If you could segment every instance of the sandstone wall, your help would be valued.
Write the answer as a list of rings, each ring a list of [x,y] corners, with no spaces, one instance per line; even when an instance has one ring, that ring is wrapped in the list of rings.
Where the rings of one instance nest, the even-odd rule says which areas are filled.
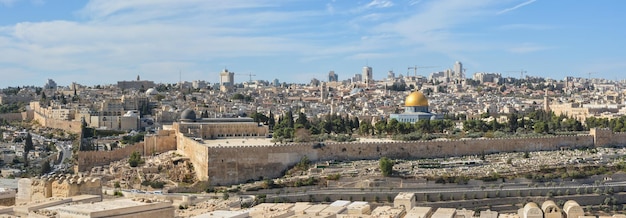
[[[46,199],[52,197],[70,197],[80,195],[101,195],[102,189],[101,180],[98,178],[75,176],[64,177],[64,176],[37,178],[23,178],[18,181],[18,192],[15,200],[17,204]]]
[[[212,161],[208,159],[209,155],[209,148],[205,145],[190,138],[186,137],[181,133],[178,133],[176,138],[177,144],[177,151],[182,154],[190,158],[190,160],[194,167],[194,170],[198,179],[204,181],[208,180],[213,181],[215,176],[209,174],[209,167],[213,165]]]
[[[134,152],[138,152],[143,155],[144,149],[144,142],[140,142],[133,145],[126,146],[122,148],[109,151],[81,151],[77,152],[77,160],[76,167],[79,172],[85,171],[90,169],[94,166],[98,166],[107,165],[111,162],[121,160],[130,156]]]
[[[33,112],[33,120],[37,121],[40,125],[47,127],[56,129],[60,129],[71,132],[76,133],[80,133],[82,130],[80,121],[72,121],[58,120],[47,118],[41,114],[37,112]]]
[[[503,152],[535,151],[542,150],[555,150],[565,147],[588,147],[594,145],[594,137],[590,135],[579,135],[575,136],[566,136],[531,138],[481,139],[401,142],[351,143],[328,143],[324,144],[312,143],[292,144],[268,146],[238,146],[234,147],[220,146],[205,146],[188,138],[180,136],[178,150],[190,157],[196,170],[207,168],[210,183],[214,185],[224,185],[233,184],[270,177],[271,178],[281,176],[285,170],[294,165],[305,155],[312,161],[335,160],[348,160],[377,159],[384,157],[407,159],[425,158],[484,154]],[[204,172],[197,178],[204,180]],[[209,155],[203,156],[205,152]]]
[[[0,114],[0,119],[5,120],[9,122],[16,121],[21,121],[26,119],[26,112],[22,113],[8,113]]]
[[[594,136],[594,143],[598,146],[622,146],[626,145],[626,133],[622,132],[618,133],[614,133],[609,129],[592,128],[589,133]]]
[[[79,172],[90,170],[93,166],[101,166],[106,165],[113,161],[118,161],[129,157],[134,152],[138,152],[143,156],[161,153],[172,150],[176,150],[176,134],[172,131],[160,131],[158,134],[145,136],[144,141],[118,149],[111,151],[80,151],[76,153],[77,159],[76,170]]]
[[[157,154],[169,151],[176,150],[176,133],[172,130],[164,131],[166,130],[161,130],[158,134],[145,136],[144,141],[144,149],[143,154],[148,155]]]

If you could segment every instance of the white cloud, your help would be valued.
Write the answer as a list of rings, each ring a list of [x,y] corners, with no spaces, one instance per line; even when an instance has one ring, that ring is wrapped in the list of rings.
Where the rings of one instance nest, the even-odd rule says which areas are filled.
[[[506,24],[508,25],[503,25],[499,27],[499,29],[504,30],[543,30],[554,29],[554,27],[552,26],[541,24]]]
[[[395,22],[391,22],[385,23],[374,29],[387,33],[396,34],[404,38],[405,42],[415,46],[431,51],[440,52],[452,56],[458,56],[459,50],[466,50],[484,47],[473,42],[472,43],[466,42],[466,39],[462,39],[463,34],[454,29],[472,21],[489,15],[487,8],[494,4],[494,0],[476,0],[472,1],[458,0],[441,0],[439,1],[433,1],[422,5],[417,12],[410,16]]]
[[[5,7],[9,7],[13,6],[14,3],[18,1],[19,0],[0,0],[0,5],[7,6]]]
[[[394,5],[392,1],[386,0],[373,0],[365,6],[368,8],[384,8],[391,7]]]
[[[537,0],[529,0],[525,2],[524,2],[509,8],[507,8],[496,13],[498,14],[498,15],[506,13],[513,11],[530,4],[534,3]]]
[[[385,45],[380,43],[371,43],[372,39],[343,43],[330,44],[324,39],[344,33],[321,31],[308,25],[309,20],[329,15],[323,8],[318,11],[291,11],[275,7],[276,1],[245,1],[241,0],[227,1],[183,0],[174,2],[167,0],[139,0],[135,1],[117,0],[92,0],[76,14],[83,18],[77,21],[59,20],[39,22],[24,22],[9,26],[0,26],[0,50],[12,54],[0,56],[0,71],[7,71],[7,66],[16,65],[15,69],[33,72],[59,72],[58,82],[79,81],[88,81],[100,83],[111,82],[142,72],[149,74],[141,77],[161,82],[165,78],[177,81],[179,69],[191,76],[207,74],[198,69],[207,68],[199,63],[215,64],[222,63],[226,60],[250,57],[271,57],[290,58],[296,61],[313,61],[340,56],[347,57],[352,54],[367,52]],[[114,81],[103,81],[102,75],[109,75],[105,78]]]
[[[519,54],[536,52],[546,50],[554,49],[554,47],[538,45],[531,43],[523,43],[523,44],[509,48],[508,51],[512,53],[517,53]]]

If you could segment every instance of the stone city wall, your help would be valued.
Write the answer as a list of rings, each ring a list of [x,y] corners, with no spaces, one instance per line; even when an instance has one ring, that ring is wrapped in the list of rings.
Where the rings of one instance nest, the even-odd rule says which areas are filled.
[[[144,142],[140,142],[138,143],[121,148],[110,151],[81,151],[77,152],[76,157],[77,161],[75,167],[77,172],[81,172],[89,170],[95,166],[100,166],[107,165],[111,162],[121,160],[130,156],[134,152],[143,153],[144,149]]]
[[[32,120],[33,118],[33,112],[31,109],[31,111],[16,113],[8,113],[0,114],[0,119],[5,120],[9,122],[16,121],[21,121]]]
[[[36,111],[34,112],[33,113],[33,120],[37,121],[40,125],[44,126],[49,128],[60,129],[74,133],[80,133],[82,130],[81,122],[79,121],[72,121],[58,120],[45,117],[44,115]]]
[[[626,144],[626,133],[622,132],[618,133],[613,133],[610,129],[604,128],[592,128],[591,130],[590,128],[590,133],[594,138],[594,144],[597,146],[622,146]]]
[[[95,166],[100,166],[107,165],[113,161],[118,161],[129,157],[134,152],[138,152],[143,156],[166,152],[167,151],[176,150],[176,134],[172,131],[161,131],[157,134],[151,135],[146,135],[143,142],[141,142],[111,151],[81,151],[77,152],[77,163],[75,167],[78,172],[86,171]]]
[[[144,141],[144,150],[143,154],[148,155],[157,154],[169,151],[176,150],[177,148],[176,136],[175,131],[171,130],[160,130],[157,134],[153,135],[149,135],[145,136]]]
[[[503,152],[511,152],[549,150],[555,150],[565,147],[589,147],[594,145],[594,137],[590,135],[562,136],[529,138],[479,139],[463,140],[445,140],[398,142],[362,142],[340,143],[308,143],[265,146],[213,146],[209,147],[181,135],[178,141],[179,145],[178,151],[190,157],[197,171],[200,180],[208,179],[212,185],[222,185],[235,184],[248,181],[281,176],[285,170],[294,165],[304,156],[313,161],[336,160],[358,160],[367,159],[374,160],[383,157],[406,159],[426,158],[485,154]],[[205,178],[204,171],[205,167],[208,171]]]
[[[209,155],[209,148],[205,145],[188,137],[186,137],[181,133],[179,132],[176,137],[177,143],[177,151],[182,154],[190,158],[191,163],[193,164],[197,179],[205,181],[208,180],[213,180],[213,178],[209,178],[209,167],[213,164],[211,160],[206,160]]]

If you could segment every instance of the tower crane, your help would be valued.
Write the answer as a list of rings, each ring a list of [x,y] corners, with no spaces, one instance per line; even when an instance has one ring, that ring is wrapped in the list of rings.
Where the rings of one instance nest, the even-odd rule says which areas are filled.
[[[597,74],[597,72],[590,72],[586,73],[588,74],[588,80],[591,80],[591,75],[593,74]]]
[[[417,70],[419,69],[436,68],[441,66],[418,66],[416,65],[412,67],[408,67],[407,72],[407,76],[410,70],[414,70],[414,75],[416,78],[417,74]]]
[[[252,83],[252,77],[254,76],[255,78],[256,74],[248,73],[246,74],[236,74],[238,75],[242,75],[249,76],[249,83]]]
[[[505,71],[505,73],[519,72],[520,74],[520,79],[523,79],[525,73],[526,75],[527,71],[526,71],[522,69],[523,70],[517,71]]]

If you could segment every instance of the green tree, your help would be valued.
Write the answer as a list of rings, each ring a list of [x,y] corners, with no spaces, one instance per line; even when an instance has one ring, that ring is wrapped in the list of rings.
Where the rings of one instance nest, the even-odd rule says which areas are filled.
[[[273,128],[275,124],[276,123],[275,118],[272,112],[273,111],[270,111],[269,115],[268,126],[269,124],[269,129],[273,129]]]
[[[141,164],[143,163],[143,161],[140,153],[135,151],[131,154],[129,159],[128,162],[131,167],[136,167]]]
[[[541,122],[538,122],[533,125],[534,131],[536,133],[547,133],[549,130],[548,124],[544,122],[540,121]]]
[[[299,112],[298,115],[298,119],[297,117],[295,125],[300,125],[305,128],[309,128],[309,122],[305,113]]]
[[[29,133],[28,132],[24,141],[24,148],[23,157],[25,166],[28,166],[29,162],[28,161],[28,153],[32,150],[34,149],[32,138],[32,135]]]
[[[386,157],[382,157],[379,161],[379,166],[382,173],[382,175],[386,177],[391,175],[393,170],[393,167],[395,163],[390,159]]]

